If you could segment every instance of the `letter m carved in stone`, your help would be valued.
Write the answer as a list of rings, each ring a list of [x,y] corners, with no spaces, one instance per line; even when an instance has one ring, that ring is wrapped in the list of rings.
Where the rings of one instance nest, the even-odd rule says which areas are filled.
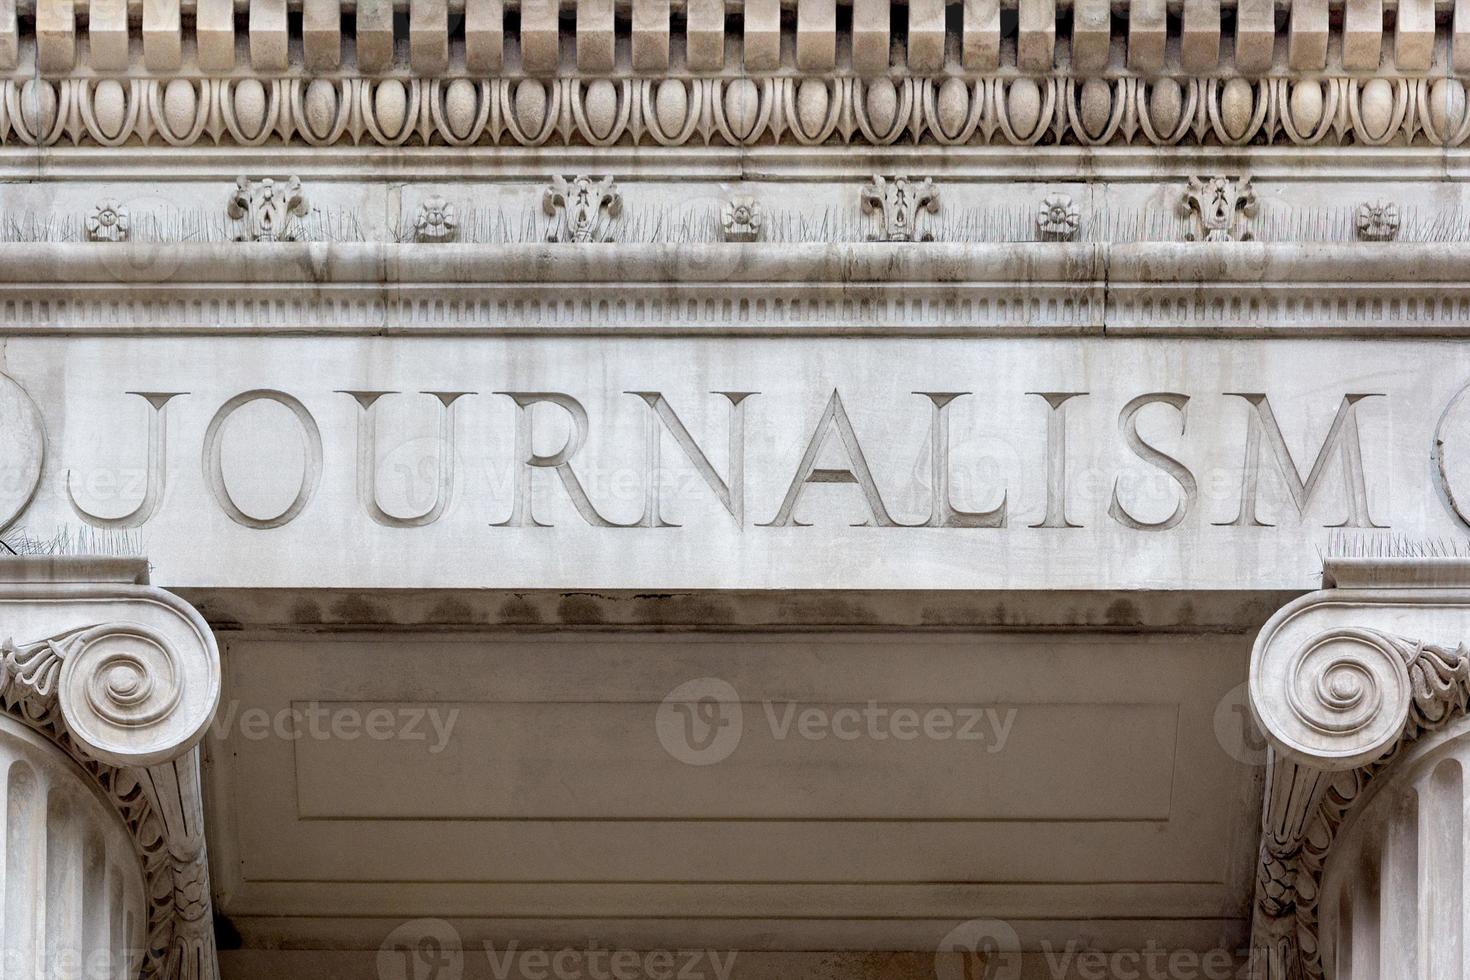
[[[1356,409],[1357,402],[1382,393],[1352,393],[1344,395],[1328,432],[1305,478],[1301,474],[1286,443],[1267,396],[1261,393],[1225,393],[1245,400],[1251,405],[1245,449],[1240,508],[1234,521],[1220,523],[1236,526],[1270,526],[1259,519],[1257,507],[1263,439],[1269,447],[1289,496],[1299,515],[1304,515],[1322,482],[1334,452],[1340,461],[1349,516],[1335,527],[1384,527],[1374,523],[1370,517]]]

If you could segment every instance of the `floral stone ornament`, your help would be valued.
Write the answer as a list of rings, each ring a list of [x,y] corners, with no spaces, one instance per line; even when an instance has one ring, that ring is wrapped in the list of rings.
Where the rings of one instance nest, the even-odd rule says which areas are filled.
[[[1365,241],[1389,241],[1396,238],[1400,229],[1400,219],[1397,204],[1380,201],[1375,203],[1363,203],[1358,206],[1356,225],[1358,239]]]
[[[290,177],[284,185],[270,178],[254,181],[242,176],[236,179],[236,187],[227,205],[227,216],[242,223],[236,234],[236,241],[251,242],[300,241],[302,232],[299,219],[309,213],[299,177]]]
[[[726,203],[721,210],[721,224],[724,240],[728,242],[753,242],[759,239],[764,216],[758,204],[751,197],[735,197]]]
[[[1186,240],[1214,242],[1250,240],[1251,235],[1241,227],[1243,218],[1252,217],[1257,213],[1257,199],[1249,177],[1234,178],[1222,176],[1205,178],[1191,177],[1180,202],[1180,208],[1184,215],[1194,217],[1195,229],[1186,235]]]
[[[1080,213],[1070,196],[1062,195],[1049,195],[1043,199],[1037,214],[1037,227],[1042,238],[1046,240],[1069,241],[1075,238],[1079,227]]]
[[[458,228],[454,208],[444,198],[435,196],[427,199],[420,204],[415,220],[415,241],[420,242],[432,242],[436,243],[453,241],[458,236]]]
[[[114,199],[106,199],[99,203],[86,218],[86,233],[88,241],[97,242],[121,242],[129,240],[130,228],[130,218],[128,210]]]
[[[938,191],[934,186],[932,178],[926,178],[920,183],[901,176],[888,181],[883,176],[873,176],[871,184],[862,189],[862,204],[864,212],[877,215],[879,219],[879,232],[868,240],[890,242],[931,241],[934,236],[927,231],[921,234],[915,231],[920,212],[936,214],[939,208]]]
[[[566,243],[606,242],[611,240],[611,220],[621,215],[622,205],[621,194],[610,176],[595,181],[587,176],[577,176],[570,179],[555,175],[543,194],[543,212],[554,220],[547,233],[548,241]]]

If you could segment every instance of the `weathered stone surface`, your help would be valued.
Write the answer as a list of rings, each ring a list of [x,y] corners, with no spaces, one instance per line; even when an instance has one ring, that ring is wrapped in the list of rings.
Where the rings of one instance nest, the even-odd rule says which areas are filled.
[[[46,480],[26,517],[29,526],[120,519],[147,535],[157,578],[171,584],[268,587],[394,584],[626,588],[1033,587],[1301,588],[1313,574],[1292,556],[1322,546],[1336,524],[1419,536],[1452,533],[1457,521],[1419,460],[1433,448],[1438,417],[1470,375],[1470,364],[1449,356],[1425,366],[1414,344],[1377,343],[1373,386],[1354,381],[1350,342],[1334,370],[1330,341],[1238,341],[1228,355],[1208,340],[1176,344],[1177,359],[1146,368],[1151,340],[888,341],[872,362],[852,341],[768,340],[757,345],[648,339],[599,341],[595,361],[578,362],[575,344],[553,337],[512,340],[321,340],[324,372],[285,356],[296,340],[253,340],[264,369],[248,389],[228,370],[230,340],[77,338],[59,350],[49,340],[12,339],[8,368],[39,404],[61,479]],[[454,426],[476,437],[462,444],[453,493],[432,479],[379,480],[380,514],[354,465],[353,433],[363,411],[340,391],[429,389],[471,392],[454,401]],[[715,467],[654,510],[643,445],[651,410],[624,389],[662,392]],[[374,409],[399,435],[373,449],[378,466],[434,474],[443,444],[431,435],[449,409],[427,396],[396,395]],[[935,408],[915,391],[972,392],[950,406],[954,508],[988,513],[1001,527],[922,527],[956,521],[910,460],[929,440]],[[525,465],[515,419],[559,427],[584,412],[590,443],[570,443],[571,472]],[[118,480],[119,469],[144,464],[146,422],[166,412],[172,457],[148,464],[167,486],[158,512],[139,517],[139,489]],[[1144,410],[1150,441],[1183,463],[1149,467],[1133,456],[1116,425],[1154,392],[1182,392],[1191,403],[1183,436],[1178,409],[1162,404]],[[728,480],[725,446],[732,413],[744,419],[745,486],[731,498],[709,479]],[[662,480],[685,478],[689,446],[668,438]],[[1044,366],[1079,349],[1093,367],[1088,375],[1056,376]],[[312,547],[310,566],[272,560],[253,541],[268,534],[277,553]],[[806,471],[815,464],[854,474],[855,486],[826,486]],[[363,565],[355,556],[393,540],[393,566]],[[1321,474],[1304,489],[1276,479],[1281,464]],[[156,409],[128,391],[188,391]],[[706,390],[755,391],[738,409]],[[520,406],[501,390],[551,391]],[[60,357],[68,381],[58,388],[44,366]],[[1243,448],[1251,431],[1266,432],[1255,458]],[[1083,392],[1050,405],[1033,391]],[[243,556],[225,566],[209,557],[221,548]],[[1307,362],[1314,364],[1310,390],[1296,381]],[[664,517],[684,529],[637,526]],[[1293,454],[1282,460],[1272,425]]]
[[[65,955],[127,944],[144,959],[96,972],[152,980],[577,978],[702,976],[702,980],[1004,980],[1093,970],[1080,945],[1106,948],[1110,976],[1181,951],[1207,975],[1243,975],[1247,943],[1271,947],[1258,980],[1337,980],[1359,941],[1395,976],[1458,977],[1465,833],[1459,771],[1470,697],[1470,575],[1460,542],[1470,528],[1470,181],[1465,180],[1467,0],[1182,0],[854,0],[355,0],[0,0],[0,708],[7,964],[19,977],[60,977]],[[150,574],[198,605],[220,636],[177,599],[141,582]]]

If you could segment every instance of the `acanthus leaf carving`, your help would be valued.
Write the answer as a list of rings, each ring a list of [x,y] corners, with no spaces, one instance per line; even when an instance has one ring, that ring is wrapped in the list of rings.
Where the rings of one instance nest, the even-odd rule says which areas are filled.
[[[299,241],[302,237],[302,227],[299,219],[309,212],[299,178],[292,176],[283,185],[270,177],[255,181],[241,175],[237,180],[226,209],[229,217],[241,223],[234,238],[238,242],[255,242]]]
[[[1191,177],[1180,203],[1181,211],[1194,222],[1194,230],[1186,236],[1189,241],[1248,241],[1252,236],[1243,226],[1243,218],[1254,217],[1258,208],[1257,198],[1249,176],[1233,178],[1222,175],[1204,178]]]
[[[611,176],[595,180],[584,174],[567,179],[557,174],[543,193],[542,207],[545,214],[553,220],[547,234],[548,241],[566,243],[598,243],[611,241],[611,220],[621,216],[622,197]]]
[[[938,191],[930,177],[918,183],[905,177],[896,177],[890,180],[875,174],[871,183],[862,189],[863,210],[878,217],[878,232],[869,239],[875,241],[894,242],[928,241],[933,239],[932,233],[917,231],[920,213],[937,214],[939,209]]]

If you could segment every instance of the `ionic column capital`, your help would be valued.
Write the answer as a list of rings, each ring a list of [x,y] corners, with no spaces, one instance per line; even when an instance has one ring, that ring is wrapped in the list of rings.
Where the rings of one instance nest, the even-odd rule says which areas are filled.
[[[1314,980],[1325,976],[1317,912],[1323,872],[1339,830],[1352,813],[1368,783],[1394,763],[1403,745],[1465,717],[1470,701],[1470,651],[1462,640],[1470,637],[1470,571],[1463,562],[1428,559],[1338,559],[1330,561],[1325,581],[1340,586],[1316,592],[1288,604],[1263,627],[1252,650],[1249,683],[1251,713],[1270,745],[1253,924],[1253,966],[1257,980]]]
[[[145,767],[180,758],[198,743],[218,707],[221,683],[219,655],[213,636],[195,609],[173,595],[139,582],[89,581],[76,577],[92,571],[87,564],[63,559],[17,559],[0,565],[0,695],[11,709],[37,720],[56,713],[69,736],[90,758],[116,766]]]
[[[1378,761],[1414,730],[1432,727],[1451,714],[1463,712],[1470,699],[1470,653],[1461,642],[1439,643],[1365,625],[1328,625],[1303,638],[1290,635],[1300,630],[1271,630],[1269,623],[1254,648],[1250,673],[1250,702],[1254,718],[1278,755],[1302,765],[1328,771],[1355,769]]]
[[[72,758],[102,797],[110,801],[131,838],[146,886],[148,910],[141,974],[144,978],[214,980],[217,974],[197,746],[218,708],[221,685],[220,659],[214,637],[198,613],[181,599],[147,584],[146,560],[79,557],[18,558],[0,561],[0,709]]]

